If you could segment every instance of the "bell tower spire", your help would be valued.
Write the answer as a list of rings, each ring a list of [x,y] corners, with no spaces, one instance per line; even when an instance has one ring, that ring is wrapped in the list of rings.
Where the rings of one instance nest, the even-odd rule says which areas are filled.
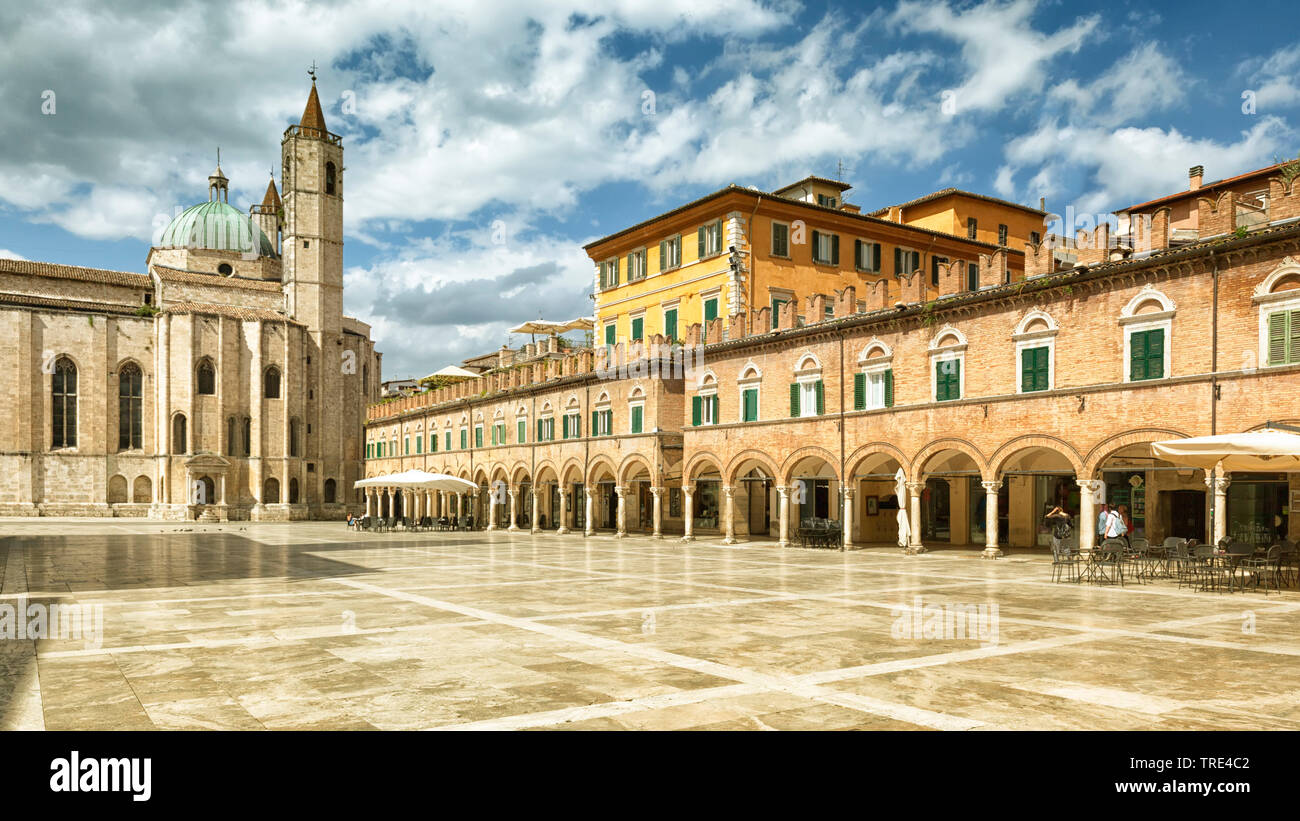
[[[218,146],[217,151],[217,166],[214,172],[208,177],[209,187],[209,201],[228,202],[228,180],[223,173],[220,166],[220,150]]]

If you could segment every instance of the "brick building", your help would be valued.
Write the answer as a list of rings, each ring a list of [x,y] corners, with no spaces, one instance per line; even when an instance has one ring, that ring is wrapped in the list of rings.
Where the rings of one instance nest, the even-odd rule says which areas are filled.
[[[848,543],[896,543],[903,520],[912,552],[944,545],[979,545],[992,557],[1004,546],[1046,546],[1042,515],[1055,503],[1075,514],[1082,540],[1093,535],[1097,499],[1128,507],[1136,533],[1155,542],[1171,535],[1206,539],[1226,534],[1258,544],[1285,534],[1300,481],[1281,473],[1214,477],[1153,458],[1151,441],[1260,428],[1266,421],[1300,422],[1300,195],[1281,177],[1271,177],[1267,212],[1236,223],[1236,209],[1201,199],[1196,241],[1173,243],[1168,212],[1157,209],[1137,248],[1120,246],[1104,224],[1080,244],[1077,262],[1068,268],[1050,253],[1051,239],[1026,245],[1024,279],[982,278],[975,289],[948,271],[937,288],[911,289],[906,278],[885,279],[884,292],[863,301],[854,285],[807,298],[807,322],[772,324],[768,305],[684,328],[686,368],[654,368],[673,353],[662,334],[548,361],[492,369],[476,380],[370,408],[367,430],[369,477],[416,467],[472,478],[481,488],[478,495],[393,498],[380,491],[366,500],[372,512],[472,510],[499,525],[744,538],[791,539],[799,521],[813,517],[837,520]],[[979,256],[982,271],[996,266],[1000,249]]]
[[[0,427],[0,515],[145,516],[166,519],[288,519],[341,516],[360,499],[351,488],[363,470],[361,435],[367,404],[377,400],[381,365],[366,324],[342,313],[342,244],[343,149],[339,137],[327,131],[314,82],[302,119],[283,134],[281,187],[269,182],[264,200],[244,214],[228,203],[228,181],[219,166],[209,178],[209,197],[171,220],[146,260],[146,274],[0,259],[0,414],[10,423]]]

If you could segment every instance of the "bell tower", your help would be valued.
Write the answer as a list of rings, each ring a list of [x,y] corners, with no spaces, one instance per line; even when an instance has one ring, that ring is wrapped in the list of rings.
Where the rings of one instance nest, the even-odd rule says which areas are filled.
[[[313,73],[311,91],[300,123],[285,130],[282,142],[282,199],[284,212],[282,253],[284,278],[290,314],[313,331],[333,335],[342,331],[343,245],[343,150],[340,137],[327,131]]]

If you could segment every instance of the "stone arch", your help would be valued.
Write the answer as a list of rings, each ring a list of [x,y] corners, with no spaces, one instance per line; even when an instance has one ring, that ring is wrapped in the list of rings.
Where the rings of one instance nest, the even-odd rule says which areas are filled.
[[[594,484],[603,471],[607,470],[611,477],[617,480],[618,475],[617,466],[610,457],[602,454],[591,459],[588,465],[585,481],[588,484]]]
[[[989,480],[988,461],[975,445],[966,440],[955,438],[943,438],[932,442],[923,447],[912,460],[907,470],[909,480],[919,481],[923,478],[925,465],[934,455],[947,450],[957,451],[966,455],[974,462],[981,475],[985,480]]]
[[[681,480],[683,485],[688,485],[693,482],[695,474],[701,466],[708,464],[715,468],[720,476],[722,475],[722,460],[712,453],[707,451],[702,451],[692,455],[683,466]]]
[[[734,486],[741,478],[742,469],[749,465],[751,469],[756,466],[762,468],[775,481],[781,476],[780,467],[766,452],[755,449],[747,449],[734,456],[727,465],[723,475],[725,484]]]
[[[1265,277],[1255,289],[1253,296],[1257,299],[1267,297],[1275,293],[1292,290],[1300,287],[1300,263],[1288,255],[1282,262]],[[1284,285],[1295,287],[1280,288]]]
[[[819,458],[829,466],[836,481],[841,478],[837,457],[826,449],[816,446],[806,446],[793,451],[783,462],[779,476],[782,483],[788,485],[793,479],[793,470],[804,460],[814,457]]]
[[[1059,330],[1058,324],[1047,312],[1041,309],[1036,308],[1029,311],[1016,325],[1013,334],[1019,336],[1034,333]]]
[[[537,464],[535,481],[541,481],[546,478],[548,471],[554,477],[554,481],[559,481],[561,475],[558,466],[550,460],[543,460]]]
[[[1125,306],[1121,311],[1121,318],[1128,318],[1145,315],[1139,311],[1153,301],[1159,310],[1151,313],[1171,313],[1175,311],[1176,307],[1173,301],[1162,291],[1149,284],[1141,289]]]
[[[111,505],[114,504],[120,504],[128,502],[127,493],[127,482],[125,476],[118,474],[111,477],[108,482],[107,489],[107,503]]]
[[[1190,438],[1188,434],[1175,429],[1159,428],[1140,428],[1120,433],[1103,440],[1091,449],[1083,460],[1084,472],[1079,478],[1093,479],[1100,466],[1109,456],[1117,451],[1132,445],[1148,443],[1172,438]]]
[[[152,502],[152,481],[150,477],[146,475],[140,475],[133,481],[133,487],[132,502],[138,504]]]
[[[859,363],[864,363],[870,360],[875,360],[892,357],[893,353],[892,348],[882,340],[877,337],[874,337],[868,341],[859,354],[857,359]]]
[[[794,370],[796,372],[809,372],[820,371],[823,367],[823,365],[818,357],[811,350],[806,350],[798,356]]]
[[[635,474],[629,475],[629,469],[636,465],[643,466],[653,485],[655,478],[654,468],[649,459],[639,453],[633,453],[625,457],[619,466],[616,480],[619,485],[625,486]]]
[[[877,441],[862,445],[855,449],[846,460],[847,470],[847,476],[851,478],[858,474],[865,464],[876,461],[873,457],[882,457],[893,460],[908,475],[910,464],[903,452],[893,445],[882,441]]]
[[[581,462],[575,458],[571,458],[565,462],[561,471],[560,475],[562,483],[579,482],[584,482],[585,478]]]
[[[1055,436],[1031,434],[1013,438],[998,448],[988,460],[995,479],[1001,476],[1007,463],[1016,455],[1026,450],[1039,448],[1053,451],[1062,456],[1069,462],[1076,476],[1080,479],[1084,478],[1084,461],[1075,448],[1067,442]]]
[[[510,483],[517,487],[523,479],[532,479],[532,474],[527,464],[521,461],[517,461],[512,467],[510,471]]]
[[[951,324],[944,324],[934,335],[928,347],[932,351],[967,345],[968,341],[964,333]]]

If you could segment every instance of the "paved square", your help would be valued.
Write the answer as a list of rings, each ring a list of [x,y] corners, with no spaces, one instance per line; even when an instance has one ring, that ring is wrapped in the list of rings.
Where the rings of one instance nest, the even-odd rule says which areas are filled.
[[[80,605],[81,614],[102,613],[102,638],[0,639],[0,729],[372,729],[781,729],[1300,728],[1300,685],[1293,674],[1300,649],[1300,594],[1218,594],[1179,590],[1170,580],[1118,589],[1050,583],[1048,558],[1029,554],[982,561],[977,551],[947,550],[909,558],[892,549],[839,552],[627,538],[513,534],[354,534],[337,523],[192,525],[140,522],[6,521],[0,544],[0,605]]]

